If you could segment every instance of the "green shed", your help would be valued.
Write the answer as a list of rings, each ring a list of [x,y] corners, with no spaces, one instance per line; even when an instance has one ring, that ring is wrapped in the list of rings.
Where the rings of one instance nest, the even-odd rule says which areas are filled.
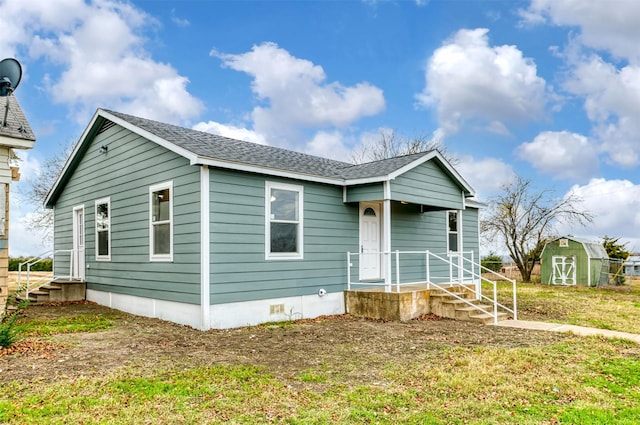
[[[547,242],[541,254],[541,282],[553,285],[575,285],[596,286],[606,283],[609,264],[609,258],[602,244],[570,236],[563,236]]]

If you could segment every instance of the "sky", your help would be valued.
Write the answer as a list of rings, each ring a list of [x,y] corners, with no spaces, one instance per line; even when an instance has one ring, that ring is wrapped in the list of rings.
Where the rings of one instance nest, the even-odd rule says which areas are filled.
[[[23,65],[23,78],[15,93],[38,139],[33,150],[19,152],[22,180],[11,187],[10,256],[37,255],[51,246],[26,225],[37,206],[26,201],[25,188],[49,158],[80,137],[97,108],[105,108],[236,138],[348,161],[357,150],[391,132],[403,138],[425,138],[439,141],[456,160],[456,167],[476,191],[478,200],[487,201],[516,176],[530,180],[537,190],[549,190],[558,200],[572,193],[582,198],[580,209],[594,214],[594,222],[586,227],[558,224],[555,232],[595,240],[603,236],[620,237],[630,250],[640,251],[640,37],[640,2],[633,0],[535,0],[529,1],[397,0],[292,1],[50,0],[0,0],[0,58],[15,57]]]

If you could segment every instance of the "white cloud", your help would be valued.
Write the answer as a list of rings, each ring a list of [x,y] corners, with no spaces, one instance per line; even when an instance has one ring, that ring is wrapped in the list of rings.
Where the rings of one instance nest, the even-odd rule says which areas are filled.
[[[546,85],[544,80],[537,75],[537,69],[533,60],[523,57],[522,52],[512,45],[490,46],[488,39],[488,29],[480,28],[471,30],[465,29],[459,31],[441,47],[437,49],[429,59],[426,70],[426,85],[422,93],[417,96],[418,101],[427,106],[436,105],[442,128],[449,133],[456,132],[461,124],[468,121],[478,121],[490,124],[489,128],[505,130],[508,123],[542,118],[546,101]]]
[[[338,131],[327,132],[325,131],[319,131],[307,145],[305,151],[309,154],[346,162],[350,162],[352,149],[346,146],[343,134]]]
[[[559,228],[559,232],[563,234],[571,234],[592,239],[597,239],[605,235],[612,237],[620,237],[625,241],[629,242],[628,248],[640,252],[640,238],[636,230],[640,227],[640,184],[635,184],[627,180],[592,179],[587,185],[575,185],[568,191],[583,199],[583,209],[595,215],[594,222],[585,228],[563,224]]]
[[[382,90],[366,82],[358,83],[352,86],[345,86],[338,82],[326,82],[327,77],[322,67],[307,60],[294,57],[287,51],[272,43],[265,43],[255,46],[248,52],[240,54],[225,54],[214,51],[210,54],[221,59],[224,66],[246,73],[253,77],[252,90],[262,105],[255,107],[252,113],[253,127],[256,131],[267,136],[270,142],[282,144],[293,137],[298,129],[328,126],[345,127],[363,117],[377,114],[384,109],[385,103]]]
[[[497,158],[483,158],[478,160],[471,156],[462,156],[459,163],[456,167],[463,177],[477,192],[477,197],[481,200],[492,192],[499,190],[505,184],[509,182],[514,178],[515,174],[511,166]]]
[[[193,126],[194,130],[206,132],[234,139],[247,141],[262,144],[266,144],[265,138],[261,135],[247,128],[223,124],[212,121],[200,122]]]
[[[181,27],[186,27],[190,26],[190,21],[187,19],[178,17],[175,9],[171,9],[171,20],[176,26]]]
[[[9,225],[9,254],[11,257],[30,256],[36,256],[46,253],[52,249],[51,241],[44,241],[44,235],[30,228],[28,224],[33,213],[29,213],[18,215],[13,211]]]
[[[533,141],[520,145],[516,152],[518,157],[532,164],[538,171],[552,176],[559,179],[585,179],[596,176],[599,171],[598,150],[586,137],[579,134],[563,131],[559,132],[547,131],[536,136]]]
[[[594,124],[594,134],[602,145],[602,150],[608,153],[611,160],[617,164],[627,167],[635,166],[640,162],[640,158],[637,153],[640,148],[640,122],[636,119],[640,113],[640,66],[629,65],[619,69],[595,55],[587,58],[574,58],[571,70],[564,85],[567,90],[584,98],[584,106],[589,118]]]
[[[203,110],[203,104],[186,90],[188,79],[180,74],[170,65],[153,60],[144,45],[145,41],[144,32],[155,25],[155,20],[130,4],[112,0],[101,0],[89,4],[79,0],[64,0],[53,2],[44,2],[37,0],[6,0],[0,7],[3,22],[11,22],[10,28],[5,31],[18,33],[1,42],[11,51],[27,47],[33,59],[44,58],[54,65],[43,81],[54,102],[69,104],[77,113],[77,122],[85,122],[96,107],[112,107],[127,112],[174,123],[184,122],[197,115]]]
[[[608,51],[615,56],[628,59],[633,62],[639,61],[640,57],[637,40],[640,39],[640,4],[636,1],[627,0],[617,1],[600,1],[566,0],[562,1],[552,0],[533,0],[528,9],[521,11],[521,15],[525,22],[531,24],[537,24],[548,22],[560,26],[571,26],[580,28],[579,40],[582,44],[596,49]]]

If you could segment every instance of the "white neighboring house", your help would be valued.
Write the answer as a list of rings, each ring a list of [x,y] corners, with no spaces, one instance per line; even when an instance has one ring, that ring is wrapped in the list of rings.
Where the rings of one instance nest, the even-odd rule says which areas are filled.
[[[33,148],[36,138],[18,102],[14,95],[4,96],[0,98],[0,315],[4,310],[8,294],[8,247],[9,237],[8,233],[9,227],[9,205],[10,182],[19,180],[19,168],[13,164],[14,149],[29,149]]]

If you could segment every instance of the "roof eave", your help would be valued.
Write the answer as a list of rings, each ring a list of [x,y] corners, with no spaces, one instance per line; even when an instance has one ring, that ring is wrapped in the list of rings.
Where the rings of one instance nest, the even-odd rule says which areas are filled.
[[[68,180],[69,173],[72,171],[75,159],[85,142],[91,134],[96,132],[98,127],[96,124],[100,118],[100,110],[97,110],[94,114],[91,120],[76,143],[71,153],[67,159],[55,182],[46,197],[44,203],[45,208],[53,208],[62,188],[62,183]],[[100,121],[101,126],[102,121]]]
[[[212,167],[234,170],[267,175],[294,179],[321,183],[340,186],[345,185],[345,180],[341,178],[333,178],[295,172],[274,168],[229,161],[200,156],[196,156],[190,160],[190,165],[204,165]]]

